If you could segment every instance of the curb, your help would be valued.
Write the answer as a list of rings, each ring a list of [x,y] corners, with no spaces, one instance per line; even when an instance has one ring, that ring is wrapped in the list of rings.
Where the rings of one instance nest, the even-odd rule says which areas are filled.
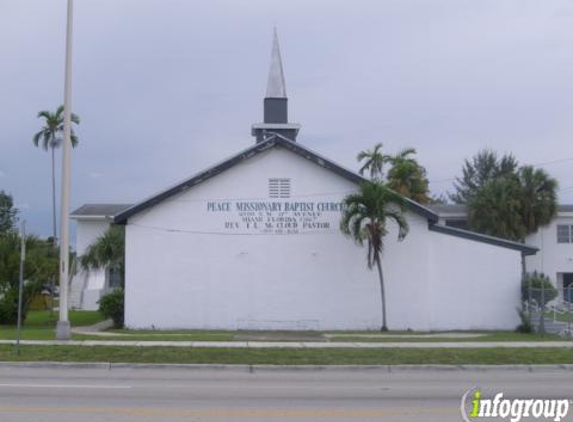
[[[471,372],[513,371],[518,372],[573,372],[573,364],[545,365],[426,365],[297,365],[280,365],[216,364],[153,364],[97,362],[92,363],[74,362],[0,362],[0,370],[9,369],[58,369],[69,370],[82,369],[111,371],[116,370],[154,370],[219,371],[249,373],[281,372],[371,372],[392,373],[415,372],[442,372],[446,371]]]

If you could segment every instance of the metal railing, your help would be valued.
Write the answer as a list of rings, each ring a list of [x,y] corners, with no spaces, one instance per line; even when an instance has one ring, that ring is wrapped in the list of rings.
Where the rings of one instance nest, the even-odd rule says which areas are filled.
[[[528,300],[524,302],[525,309],[533,326],[537,332],[556,334],[573,339],[573,286],[569,286],[565,288],[555,288],[551,289],[539,288],[528,288]]]

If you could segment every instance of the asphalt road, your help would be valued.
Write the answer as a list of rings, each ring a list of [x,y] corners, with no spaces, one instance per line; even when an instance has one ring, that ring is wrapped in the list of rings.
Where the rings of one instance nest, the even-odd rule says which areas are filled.
[[[385,370],[303,371],[265,371],[249,373],[245,370],[131,369],[66,369],[0,368],[0,421],[4,422],[163,421],[385,421],[460,421],[460,403],[463,393],[474,386],[481,386],[484,397],[501,391],[508,397],[535,398],[573,398],[573,372],[564,370],[533,372],[509,370],[503,371],[412,370],[389,373]],[[565,420],[573,420],[573,409]]]

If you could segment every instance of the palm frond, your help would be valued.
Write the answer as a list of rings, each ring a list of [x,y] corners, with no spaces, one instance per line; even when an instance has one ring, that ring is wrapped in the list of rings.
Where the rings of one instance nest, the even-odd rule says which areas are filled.
[[[33,138],[33,142],[36,147],[40,146],[39,145],[40,140],[43,135],[43,129],[35,134]]]

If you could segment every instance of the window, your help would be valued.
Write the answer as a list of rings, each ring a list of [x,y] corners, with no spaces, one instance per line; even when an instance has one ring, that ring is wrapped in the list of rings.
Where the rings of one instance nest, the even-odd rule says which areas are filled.
[[[573,225],[557,225],[557,243],[573,243]]]
[[[290,198],[290,179],[286,178],[270,178],[269,181],[269,198]]]

